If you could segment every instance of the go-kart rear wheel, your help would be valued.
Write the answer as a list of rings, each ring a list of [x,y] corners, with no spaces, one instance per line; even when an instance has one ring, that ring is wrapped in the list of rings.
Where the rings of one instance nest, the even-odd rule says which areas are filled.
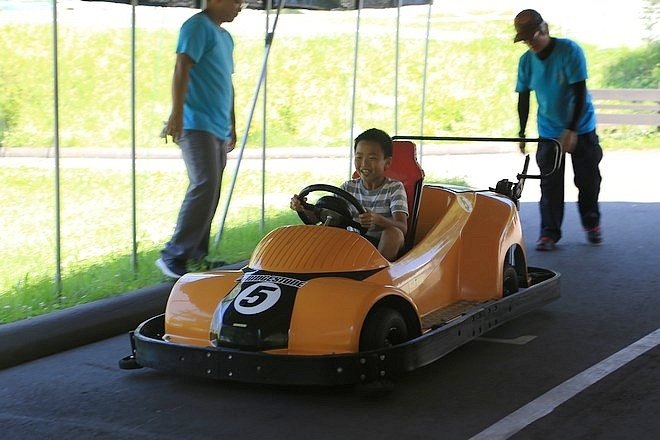
[[[386,307],[378,307],[370,312],[363,326],[360,337],[360,351],[366,351],[389,347],[395,345],[402,343],[408,340],[408,328],[404,319],[399,311]]]
[[[516,271],[514,267],[509,264],[505,264],[503,272],[503,298],[514,293],[518,292],[519,288],[518,276]]]

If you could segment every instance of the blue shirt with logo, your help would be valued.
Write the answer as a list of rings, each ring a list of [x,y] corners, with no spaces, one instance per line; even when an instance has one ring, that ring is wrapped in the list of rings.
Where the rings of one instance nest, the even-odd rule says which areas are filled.
[[[229,32],[222,28],[204,13],[200,12],[189,18],[181,27],[177,47],[177,53],[186,53],[194,63],[189,72],[189,80],[184,105],[183,128],[190,130],[199,130],[209,132],[222,140],[228,140],[231,136],[233,97],[232,77],[233,71],[233,40]]]
[[[540,137],[558,138],[567,127],[573,114],[575,98],[570,85],[587,79],[586,59],[582,50],[576,43],[570,40],[557,38],[554,48],[549,56],[543,60],[536,55],[531,50],[522,55],[519,62],[516,92],[535,91],[538,107],[537,117],[538,133]],[[575,129],[578,134],[584,134],[595,130],[596,126],[595,112],[589,93],[587,93],[584,110]]]

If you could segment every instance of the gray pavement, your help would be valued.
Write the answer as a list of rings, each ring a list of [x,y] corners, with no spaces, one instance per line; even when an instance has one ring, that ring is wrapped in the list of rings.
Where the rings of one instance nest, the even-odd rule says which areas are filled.
[[[425,152],[430,155],[449,154],[474,154],[512,152],[516,150],[516,146],[499,143],[465,143],[459,144],[445,142],[441,144],[430,144],[424,147]],[[284,147],[268,148],[266,154],[268,158],[279,159],[296,157],[303,158],[314,158],[347,157],[348,151],[348,147]],[[107,159],[129,159],[133,156],[130,148],[121,148],[86,147],[84,148],[60,148],[59,152],[60,158]],[[54,148],[27,147],[14,148],[0,146],[0,158],[54,158],[56,153]],[[167,147],[137,148],[135,155],[136,159],[181,159],[181,152],[177,146]],[[247,159],[257,159],[262,157],[263,153],[261,148],[244,148],[243,157]],[[231,154],[235,157],[238,152],[239,147]]]
[[[515,174],[522,169],[523,157],[517,150],[517,146],[506,144],[437,144],[418,147],[418,153],[423,153],[420,162],[428,177],[446,176],[463,178],[476,188],[487,188],[503,178],[515,179]],[[657,171],[660,167],[660,149],[648,150],[620,150],[606,151],[601,166],[603,178],[601,193],[601,201],[660,202],[660,175]],[[349,166],[345,149],[337,148],[275,148],[267,150],[267,171],[276,171],[299,169],[313,169],[318,166],[318,160],[323,160],[323,172],[335,172],[339,176],[346,176]],[[59,163],[62,168],[90,168],[131,170],[130,150],[84,149],[64,149],[66,153]],[[0,148],[0,167],[19,167],[23,166],[52,168],[54,164],[51,149],[24,149]],[[178,148],[156,148],[143,150],[137,156],[137,170],[185,170]],[[262,152],[258,149],[246,149],[241,164],[241,169],[262,169]],[[538,201],[540,194],[537,182],[529,181],[523,193],[522,201]],[[572,182],[572,170],[569,163],[566,174],[566,201],[577,201],[577,192]],[[233,173],[237,162],[238,150],[229,154],[226,174]],[[529,173],[538,173],[532,150]]]
[[[604,202],[602,207],[606,226],[603,246],[588,246],[577,223],[577,209],[574,203],[567,204],[565,236],[556,252],[542,253],[529,250],[530,265],[554,268],[562,273],[562,297],[557,301],[509,323],[460,348],[438,361],[403,377],[390,395],[376,399],[365,396],[351,388],[304,388],[242,385],[175,376],[148,369],[125,371],[117,369],[117,360],[130,352],[127,336],[121,335],[0,371],[0,422],[10,438],[127,438],[136,436],[152,439],[196,438],[352,439],[373,438],[396,439],[467,439],[483,431],[525,405],[659,328],[660,320],[660,277],[657,272],[658,262],[660,203]],[[654,439],[660,437],[660,420],[656,416],[660,395],[660,350],[657,346],[560,405],[544,417],[527,425],[512,438],[529,439],[561,438],[566,439]],[[525,233],[534,237],[538,220],[536,203],[522,203],[521,211]],[[530,335],[534,337],[526,344],[501,343]]]

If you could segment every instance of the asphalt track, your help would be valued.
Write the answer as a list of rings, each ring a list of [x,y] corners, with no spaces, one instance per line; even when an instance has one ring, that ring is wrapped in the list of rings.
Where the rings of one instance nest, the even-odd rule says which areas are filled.
[[[437,362],[400,378],[391,394],[374,398],[351,387],[331,388],[300,388],[235,384],[174,376],[148,369],[125,371],[117,369],[117,360],[130,352],[126,334],[109,338],[0,371],[0,424],[3,438],[95,438],[202,439],[209,438],[338,439],[466,439],[470,438],[559,439],[660,439],[660,350],[657,337],[616,368],[607,369],[605,360],[621,351],[630,354],[632,345],[660,328],[660,235],[658,231],[660,203],[607,201],[602,203],[605,232],[603,246],[588,246],[579,227],[575,202],[567,203],[564,237],[557,252],[541,253],[528,249],[529,264],[556,269],[562,274],[561,299],[515,320],[458,349]],[[538,214],[535,202],[524,202],[521,207],[523,226],[531,246],[537,231]],[[555,388],[565,391],[563,400],[547,400]],[[505,421],[515,421],[507,428]]]
[[[352,388],[289,388],[220,383],[170,375],[151,370],[122,371],[117,368],[117,360],[130,352],[125,334],[0,371],[0,421],[4,438],[252,438],[348,438],[463,439],[476,435],[543,394],[656,330],[660,325],[660,282],[657,251],[660,247],[656,221],[660,216],[660,203],[602,203],[607,225],[604,245],[596,247],[586,245],[577,225],[576,207],[572,203],[567,206],[566,235],[556,253],[529,252],[530,264],[555,268],[562,273],[562,299],[488,333],[484,339],[471,342],[437,362],[401,378],[390,395],[374,399]],[[657,416],[660,405],[660,349],[657,345],[557,407],[553,412],[519,431],[513,438],[565,438],[644,439],[660,438],[660,421]],[[537,221],[536,204],[524,203],[521,212],[527,234],[533,234]],[[525,344],[515,344],[517,337],[536,336]]]

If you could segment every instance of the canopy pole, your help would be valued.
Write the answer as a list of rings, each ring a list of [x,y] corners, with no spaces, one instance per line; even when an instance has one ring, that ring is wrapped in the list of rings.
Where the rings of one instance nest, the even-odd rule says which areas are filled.
[[[349,168],[348,172],[349,180],[352,176],[353,170],[353,143],[354,135],[355,113],[356,102],[357,82],[357,72],[359,48],[359,35],[361,19],[361,12],[363,5],[363,0],[358,0],[358,6],[356,24],[354,51],[354,66],[353,73],[352,92],[351,115],[349,135]]]
[[[265,210],[266,174],[266,159],[267,129],[267,89],[268,69],[266,64],[264,75],[263,105],[262,128],[262,180],[261,203],[260,233],[263,235],[265,231]],[[268,32],[270,24],[269,22],[270,18],[270,13],[272,6],[272,0],[266,0],[266,22],[265,26],[266,32],[266,38],[265,47],[267,44]]]
[[[59,80],[58,57],[58,29],[57,0],[52,0],[53,22],[53,59],[54,91],[54,135],[53,139],[54,145],[54,168],[55,204],[55,247],[56,259],[55,288],[55,293],[59,299],[62,291],[61,231],[60,176],[60,154],[59,131]]]
[[[260,92],[261,86],[264,81],[268,59],[270,52],[281,10],[285,4],[285,0],[280,0],[277,11],[272,30],[266,37],[266,47],[260,75],[247,117],[244,133],[242,138],[236,165],[230,186],[229,193],[225,204],[220,222],[218,231],[215,236],[213,244],[214,248],[218,247],[221,239],[232,196],[247,140],[251,123],[256,107],[257,100]]]
[[[402,3],[402,0],[399,0],[397,6],[396,34],[395,49],[395,72],[394,95],[394,134],[398,133],[398,97],[399,63],[399,51],[400,29],[400,19]]]
[[[432,7],[432,3],[429,3],[427,19],[426,36],[425,44],[424,61],[423,75],[422,92],[421,113],[420,136],[424,136],[425,105],[426,98],[427,82],[428,52],[429,54],[429,43],[431,20]],[[423,141],[424,140],[420,141],[419,160],[420,166],[422,165],[423,155]]]
[[[132,192],[131,196],[132,216],[132,245],[131,264],[134,276],[136,278],[138,273],[137,254],[137,222],[136,181],[136,6],[139,5],[139,0],[132,0],[132,19],[131,42],[131,166],[131,184]]]

